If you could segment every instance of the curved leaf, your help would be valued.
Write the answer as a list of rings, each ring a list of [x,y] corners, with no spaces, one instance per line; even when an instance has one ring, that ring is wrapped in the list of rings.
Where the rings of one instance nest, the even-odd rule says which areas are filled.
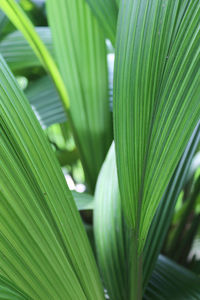
[[[41,78],[34,81],[30,83],[25,91],[25,93],[38,120],[43,128],[45,128],[53,124],[58,123],[62,123],[66,121],[66,114],[59,96],[52,81],[47,75]]]
[[[94,230],[98,262],[99,266],[105,286],[111,299],[116,300],[129,299],[128,274],[128,261],[125,243],[125,231],[122,214],[120,197],[118,185],[115,155],[114,141],[108,153],[100,172],[97,182],[95,193],[94,222]]]
[[[1,53],[11,69],[14,72],[21,70],[25,68],[37,67],[42,65],[41,61],[38,58],[29,44],[20,31],[16,31],[7,35],[0,43],[0,53]],[[43,42],[46,46],[49,52],[53,55],[53,49],[50,29],[47,27],[35,27],[35,29],[37,33],[40,37]]]
[[[40,60],[45,68],[50,74],[54,82],[62,101],[67,112],[69,108],[69,100],[66,88],[63,82],[62,78],[54,61],[52,57],[47,48],[35,30],[33,25],[22,9],[15,0],[0,0],[0,6],[10,20],[23,34]]]
[[[128,0],[122,2],[119,15],[115,65],[114,92],[114,124],[117,162],[120,190],[126,219],[130,226],[135,232],[138,243],[138,253],[142,252],[150,225],[160,200],[188,142],[196,124],[200,117],[200,106],[199,95],[200,91],[199,46],[199,21],[200,5],[199,1],[187,1],[187,8],[182,12],[182,1],[167,1],[155,0],[151,1],[145,0],[136,1]]]
[[[95,18],[92,14],[87,4],[84,0],[70,1],[72,0],[59,0],[61,1],[47,0],[47,10],[58,64],[70,97],[70,111],[76,135],[75,140],[77,144],[89,187],[93,190],[95,185],[97,176],[111,141],[112,130],[111,123],[108,100],[108,74],[106,56],[106,49],[104,36]]]
[[[13,283],[34,299],[92,299],[104,299],[103,292],[99,276],[91,249],[78,212],[61,170],[49,144],[27,101],[1,56],[0,61],[0,128],[1,132],[0,139],[0,211],[1,215],[0,222],[0,268]]]
[[[0,276],[0,299],[5,300],[30,300],[32,299],[25,294],[16,286],[6,278],[1,275]]]
[[[94,206],[94,201],[93,196],[92,196],[89,194],[85,193],[81,193],[74,191],[72,191],[72,194],[74,198],[76,205],[79,211],[80,210],[93,210]]]
[[[188,270],[180,266],[174,262],[161,255],[160,255],[150,281],[145,292],[144,300],[164,300],[168,299],[185,300],[200,300],[200,278],[196,275]]]
[[[106,0],[108,1],[100,0],[85,0],[89,5],[92,11],[97,18],[100,24],[100,25],[103,29],[107,38],[111,41],[114,46],[115,43],[115,39],[117,23],[118,8],[118,4],[116,0]]]
[[[153,269],[155,263],[159,254],[170,225],[171,223],[175,205],[182,188],[188,175],[189,169],[196,150],[200,141],[200,121],[196,127],[191,137],[180,161],[172,177],[164,194],[157,210],[149,231],[145,245],[143,258],[144,262],[144,267],[143,271],[144,277],[144,285],[145,287]]]

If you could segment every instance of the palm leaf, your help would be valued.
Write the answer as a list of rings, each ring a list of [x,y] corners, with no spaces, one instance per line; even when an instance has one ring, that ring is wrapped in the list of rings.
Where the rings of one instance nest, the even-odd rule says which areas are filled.
[[[29,297],[21,291],[20,292],[19,288],[12,283],[6,278],[1,275],[0,276],[0,299],[3,300],[31,300],[31,298]]]
[[[152,1],[144,0],[136,1],[129,0],[123,1],[119,11],[116,50],[114,82],[114,127],[117,163],[120,191],[126,220],[133,233],[134,246],[133,257],[133,275],[132,296],[134,300],[141,296],[140,288],[142,281],[141,277],[142,253],[149,228],[153,217],[163,194],[172,176],[191,135],[200,116],[200,104],[199,100],[200,84],[199,85],[200,71],[198,67],[199,61],[199,21],[200,5],[199,1],[187,1],[187,6],[183,13],[183,1]]]
[[[79,211],[80,210],[93,210],[94,206],[94,200],[93,196],[92,196],[89,194],[85,193],[81,193],[74,191],[72,191],[72,194],[74,198],[76,205]]]
[[[125,232],[121,207],[121,202],[118,185],[115,157],[115,152],[114,143],[113,143],[108,153],[99,175],[97,182],[95,193],[94,222],[94,230],[98,262],[99,266],[105,286],[111,299],[117,300],[128,299],[129,292],[128,281],[128,262],[127,253],[125,245]]]
[[[125,215],[129,226],[134,229],[138,238],[138,245],[139,253],[142,252],[150,224],[160,200],[188,142],[190,136],[200,116],[199,90],[200,91],[198,64],[199,60],[198,17],[200,9],[200,1],[187,1],[188,6],[181,18],[182,9],[181,1],[163,3],[163,1],[149,1],[145,0],[135,1],[124,1],[120,9],[118,33],[117,37],[114,90],[114,120],[117,160],[119,181]]]
[[[66,121],[66,115],[62,103],[53,83],[49,76],[43,76],[43,77],[34,81],[30,83],[25,91],[25,93],[30,103],[32,108],[42,127],[45,128],[53,124],[58,123],[62,123]]]
[[[117,23],[118,8],[118,4],[116,0],[106,0],[108,1],[100,0],[85,0],[89,5],[92,11],[97,18],[100,24],[100,25],[103,29],[107,38],[111,41],[114,46],[115,43],[115,39]]]
[[[51,55],[39,36],[35,30],[33,25],[22,9],[15,0],[0,0],[0,6],[10,20],[23,34],[40,60],[45,69],[49,72],[54,82],[63,103],[65,110],[68,111],[69,107],[69,100],[65,85],[64,84],[60,74],[56,65]]]
[[[1,10],[0,12],[0,38],[2,36],[2,32],[4,28],[4,27],[6,24],[8,20],[5,15]]]
[[[58,64],[70,97],[70,110],[75,131],[75,139],[79,149],[81,159],[85,172],[87,181],[91,189],[94,189],[98,173],[111,141],[111,124],[108,100],[108,81],[106,55],[106,49],[104,37],[95,18],[92,14],[89,7],[83,0],[73,1],[68,0],[64,1],[53,1],[49,0],[47,3],[47,10]]]
[[[144,300],[164,300],[168,299],[185,300],[196,300],[200,299],[200,278],[196,275],[190,271],[180,266],[174,262],[170,260],[165,257],[160,255],[150,281],[145,292]]]
[[[187,178],[191,163],[194,156],[196,150],[200,141],[200,121],[196,127],[191,137],[180,161],[172,177],[164,194],[160,203],[155,216],[151,225],[147,238],[144,250],[144,258],[143,256],[144,264],[144,268],[143,272],[144,276],[144,285],[145,287],[151,274],[155,263],[163,245],[163,243],[170,226],[174,210],[175,205],[182,188]]]
[[[0,53],[1,53],[11,69],[15,73],[27,68],[29,68],[41,66],[41,62],[38,58],[29,44],[20,31],[16,31],[7,35],[0,43]],[[47,27],[34,27],[37,33],[43,42],[46,46],[49,52],[53,55],[53,49],[50,29]]]
[[[0,224],[0,251],[1,255],[0,268],[9,279],[30,297],[34,299],[103,299],[103,293],[98,273],[92,252],[72,196],[67,186],[63,175],[57,161],[45,136],[31,109],[29,104],[6,65],[1,56],[0,61],[0,118],[1,132],[0,155],[1,159],[0,170],[0,209],[1,213]]]

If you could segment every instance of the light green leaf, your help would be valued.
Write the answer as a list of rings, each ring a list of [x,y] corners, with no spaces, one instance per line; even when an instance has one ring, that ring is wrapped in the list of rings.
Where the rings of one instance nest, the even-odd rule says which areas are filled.
[[[125,228],[124,228],[119,191],[115,158],[115,152],[114,143],[113,143],[102,167],[98,178],[95,193],[94,224],[94,230],[98,262],[99,266],[105,286],[111,299],[116,300],[129,299],[128,274],[128,259],[125,244]]]
[[[17,31],[14,32],[9,34],[0,42],[0,52],[3,56],[6,61],[13,72],[21,71],[22,69],[41,66],[41,62],[38,58],[29,44],[22,34],[21,32]],[[46,46],[49,52],[53,55],[53,51],[51,35],[50,29],[47,27],[36,27],[35,29],[37,33],[40,37],[43,42]]]
[[[59,68],[70,96],[70,111],[75,132],[75,140],[79,150],[81,159],[86,176],[87,182],[92,191],[95,185],[97,176],[111,141],[111,123],[108,100],[108,74],[106,56],[106,49],[104,37],[95,18],[92,14],[87,4],[84,0],[70,1],[72,0],[59,0],[61,1],[47,0],[47,6],[48,18],[52,32],[52,36]]]
[[[66,115],[61,101],[53,83],[49,76],[45,76],[30,83],[25,91],[25,93],[30,103],[32,108],[42,127],[45,128],[53,124],[58,123],[62,123],[66,121]]]
[[[161,255],[160,255],[150,281],[145,292],[144,300],[165,300],[169,299],[184,300],[200,300],[200,278],[196,275],[190,271],[180,266],[174,262]]]
[[[120,189],[125,216],[128,223],[135,233],[135,237],[138,242],[138,254],[140,255],[143,249],[150,224],[163,194],[187,144],[196,124],[200,117],[200,103],[199,99],[200,87],[199,50],[199,22],[200,4],[198,0],[192,1],[178,1],[144,0],[136,1],[128,0],[123,2],[120,8],[117,38],[115,65],[114,92],[114,123],[117,164]],[[187,7],[184,11],[182,6]]]
[[[72,191],[72,194],[74,198],[76,205],[79,211],[80,210],[93,210],[94,206],[94,200],[93,196],[84,192],[85,193],[81,193],[74,191]]]
[[[70,299],[91,300],[104,298],[99,276],[91,249],[78,212],[61,170],[48,142],[24,95],[1,57],[0,62],[0,127],[1,131],[0,140],[0,211],[1,215],[0,222],[0,268],[7,277],[24,292],[34,299]]]
[[[105,36],[111,41],[114,46],[115,43],[115,39],[117,23],[118,8],[118,4],[116,0],[106,0],[108,1],[100,0],[85,0],[89,5],[92,11],[97,18],[99,22],[105,33]]]

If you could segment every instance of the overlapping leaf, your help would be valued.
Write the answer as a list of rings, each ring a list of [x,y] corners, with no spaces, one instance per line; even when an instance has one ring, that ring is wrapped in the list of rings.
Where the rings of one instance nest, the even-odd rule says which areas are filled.
[[[20,291],[19,288],[12,283],[6,278],[0,275],[0,299],[3,300],[31,300],[31,298],[27,296],[27,295]]]
[[[144,278],[144,285],[145,287],[153,269],[155,263],[163,245],[163,243],[170,226],[175,205],[179,195],[188,175],[189,169],[196,150],[199,144],[200,140],[200,121],[196,127],[191,137],[180,161],[173,175],[163,196],[156,213],[150,228],[145,245],[143,258],[144,264],[143,274]]]
[[[98,173],[105,156],[111,140],[111,130],[110,115],[108,101],[108,82],[105,41],[104,36],[95,18],[92,14],[90,8],[84,0],[73,1],[69,0],[63,1],[64,0],[57,1],[49,0],[47,3],[47,11],[53,39],[57,61],[70,97],[70,111],[75,134],[75,139],[79,149],[80,155],[90,188],[93,189],[95,185]]]
[[[42,127],[45,128],[53,124],[58,123],[62,123],[66,121],[66,114],[59,96],[51,79],[49,76],[45,76],[36,80],[29,84],[27,89],[25,91],[27,97],[35,114],[39,121]]]
[[[72,196],[67,186],[61,170],[48,142],[27,101],[1,57],[0,62],[0,128],[1,132],[0,139],[0,216],[0,268],[10,280],[30,297],[34,299],[104,299],[103,292],[94,259],[79,215]]]
[[[117,23],[118,7],[118,0],[106,0],[108,1],[100,0],[84,0],[87,1],[92,11],[97,18],[99,22],[101,27],[103,28],[106,36],[113,44],[114,46],[115,42],[115,39]]]
[[[115,153],[114,142],[109,150],[108,154],[103,165],[99,175],[95,192],[94,224],[94,230],[99,267],[102,273],[102,277],[106,288],[111,299],[116,300],[128,299],[129,292],[128,279],[128,258],[125,243],[125,229],[124,227],[121,206],[121,202],[118,185],[115,157]]]
[[[154,270],[146,291],[145,290],[144,300],[164,300],[168,299],[185,300],[200,300],[200,278],[196,275],[190,271],[178,265],[174,262],[170,260],[165,257],[160,255],[158,260],[156,264],[155,270]]]
[[[93,210],[94,208],[94,200],[93,196],[92,196],[89,194],[85,193],[81,193],[74,191],[72,191],[72,194],[74,198],[76,205],[79,211],[80,210]]]
[[[200,117],[200,107],[199,94],[200,90],[199,49],[199,21],[200,5],[199,1],[179,1],[143,0],[137,1],[127,0],[122,2],[120,8],[117,38],[115,67],[114,90],[114,122],[117,162],[120,190],[122,198],[125,216],[129,226],[135,230],[139,253],[142,252],[149,227],[159,202],[178,163],[197,122]]]
[[[44,67],[50,74],[54,82],[62,101],[66,112],[68,111],[69,107],[69,100],[67,91],[59,71],[56,64],[47,48],[38,34],[30,20],[26,15],[22,9],[15,0],[0,0],[0,7],[5,13],[13,24],[15,26],[22,32]]]
[[[16,72],[26,68],[36,67],[41,66],[41,62],[38,58],[29,44],[20,31],[16,31],[12,33],[11,33],[4,38],[0,43],[0,52],[3,56],[6,61],[13,72]],[[49,52],[53,55],[53,51],[51,35],[50,29],[47,27],[36,27],[35,29],[38,34],[43,42],[46,46]]]

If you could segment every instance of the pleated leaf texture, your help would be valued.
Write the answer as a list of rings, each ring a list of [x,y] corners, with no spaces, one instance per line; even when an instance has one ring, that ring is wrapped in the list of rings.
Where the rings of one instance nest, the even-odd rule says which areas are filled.
[[[117,20],[118,12],[119,0],[106,0],[108,1],[100,0],[85,0],[89,5],[90,6],[93,13],[97,18],[100,24],[100,25],[104,31],[106,37],[111,41],[114,46],[115,42],[116,34]]]
[[[157,207],[178,163],[190,137],[200,117],[200,103],[199,99],[200,89],[199,48],[199,26],[200,4],[198,0],[188,1],[134,0],[122,0],[119,13],[115,63],[114,86],[114,127],[119,184],[126,221],[135,232],[138,239],[138,252],[142,252],[149,227]]]
[[[82,163],[85,171],[87,183],[92,191],[94,188],[99,171],[112,140],[108,95],[108,71],[106,57],[106,48],[104,35],[96,19],[93,15],[87,3],[83,0],[72,1],[70,0],[47,0],[47,6],[48,18],[52,33],[53,43],[55,47],[55,53],[59,68],[69,95],[70,103],[70,113],[74,129],[76,143],[78,146]]]
[[[14,31],[6,36],[0,43],[0,52],[8,64],[12,71],[16,73],[23,70],[28,68],[39,67],[41,66],[41,62],[38,58],[29,44],[20,31]],[[53,55],[53,49],[50,29],[47,27],[35,27],[36,32],[40,37],[43,42],[46,46],[49,52]]]
[[[58,163],[48,142],[28,102],[1,56],[0,59],[0,126],[1,131],[0,140],[0,210],[1,214],[0,223],[0,273],[8,278],[26,294],[33,299],[92,299],[104,299],[103,291],[95,261],[85,232],[71,193],[68,188]]]
[[[0,299],[3,300],[30,300],[31,298],[27,296],[24,292],[20,291],[18,287],[16,286],[6,278],[4,276],[0,275]]]
[[[143,299],[146,300],[164,300],[168,299],[185,300],[200,300],[200,280],[199,276],[187,269],[179,265],[173,261],[162,255],[160,255],[158,259],[154,270],[151,278],[148,285]]]
[[[26,87],[25,93],[30,103],[33,110],[41,125],[43,129],[48,127],[56,123],[63,123],[67,120],[65,111],[63,107],[62,103],[55,87],[50,77],[45,75],[40,78],[29,83],[27,89]]]
[[[116,300],[122,300],[129,299],[129,288],[128,284],[129,272],[129,264],[127,246],[124,241],[127,239],[126,228],[122,225],[124,225],[121,205],[121,201],[119,192],[117,174],[115,156],[115,146],[113,142],[109,150],[98,177],[95,193],[94,222],[94,230],[97,253],[97,257],[99,266],[106,289],[111,299]]]
[[[177,200],[183,188],[188,176],[193,158],[197,150],[200,143],[200,121],[199,121],[193,132],[191,137],[174,173],[166,189],[160,202],[148,233],[144,249],[143,260],[143,287],[147,284],[152,271],[159,254],[160,253],[171,224],[174,211]]]

